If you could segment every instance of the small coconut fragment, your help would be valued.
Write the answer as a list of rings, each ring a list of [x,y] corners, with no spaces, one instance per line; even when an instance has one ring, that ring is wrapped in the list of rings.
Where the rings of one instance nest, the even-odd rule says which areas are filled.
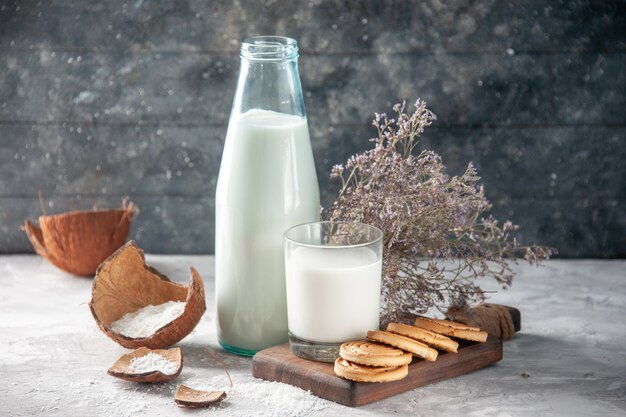
[[[172,380],[179,376],[183,365],[183,358],[181,348],[175,348],[164,350],[153,350],[143,347],[141,347],[130,353],[125,354],[120,357],[107,372],[110,375],[125,380],[133,382],[143,382],[147,383],[164,382]],[[150,361],[157,364],[152,369],[142,360],[154,355],[158,355],[163,361]],[[138,367],[133,365],[140,362],[144,362]],[[162,363],[165,362],[165,367]]]
[[[227,395],[225,391],[201,391],[193,389],[184,385],[180,385],[175,395],[175,400],[176,404],[182,407],[195,408],[207,407],[218,403],[225,399]]]
[[[171,281],[157,270],[145,264],[144,252],[133,241],[129,241],[101,264],[96,273],[92,287],[92,298],[89,305],[93,316],[100,329],[109,337],[124,347],[134,349],[140,347],[146,347],[152,349],[162,349],[172,346],[186,336],[195,328],[206,309],[204,285],[198,272],[192,267],[190,285],[186,286]],[[151,305],[156,306],[172,301],[185,303],[181,314],[146,337],[131,337],[113,330],[112,324],[127,314]]]
[[[27,236],[37,253],[62,270],[80,276],[93,276],[99,264],[108,257],[126,242],[133,218],[139,211],[133,203],[128,204],[124,203],[120,209],[107,210],[73,211],[55,215],[45,215],[39,217],[39,227],[25,219],[24,228]]]

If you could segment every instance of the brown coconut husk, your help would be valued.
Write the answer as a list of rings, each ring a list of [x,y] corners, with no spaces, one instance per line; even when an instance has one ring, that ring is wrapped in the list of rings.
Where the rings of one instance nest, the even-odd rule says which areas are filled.
[[[207,407],[218,403],[225,399],[227,395],[225,391],[202,391],[196,390],[184,385],[180,385],[175,395],[175,400],[176,404],[182,407],[193,408],[198,408]]]
[[[154,350],[142,347],[123,355],[108,369],[107,373],[112,376],[125,380],[133,382],[151,383],[171,381],[180,375],[183,365],[183,358],[181,348],[175,348],[164,350]],[[131,360],[148,355],[150,353],[154,353],[160,355],[169,360],[175,362],[178,366],[177,371],[173,374],[164,374],[157,370],[140,373],[131,371]]]
[[[138,208],[132,203],[128,204],[124,202],[121,208],[109,210],[72,211],[54,215],[43,215],[39,217],[39,227],[25,219],[24,228],[27,236],[37,253],[62,270],[80,276],[93,276],[98,266],[126,242],[133,218],[138,212]]]
[[[193,330],[206,310],[204,285],[198,272],[192,266],[190,285],[186,286],[171,281],[157,270],[145,264],[144,252],[133,241],[129,241],[101,264],[96,273],[92,287],[92,298],[89,305],[93,316],[100,329],[109,337],[126,348],[146,347],[152,349],[164,349],[180,341]],[[126,314],[150,305],[158,305],[171,301],[186,302],[182,315],[162,327],[149,337],[133,338],[119,333],[110,328],[111,324]]]

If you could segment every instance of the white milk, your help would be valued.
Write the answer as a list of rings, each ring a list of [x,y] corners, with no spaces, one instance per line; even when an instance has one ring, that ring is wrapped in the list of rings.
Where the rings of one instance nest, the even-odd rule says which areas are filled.
[[[254,109],[240,115],[230,122],[216,191],[216,293],[218,338],[222,344],[253,351],[287,341],[287,317],[285,287],[283,237],[285,230],[295,225],[318,220],[320,206],[318,185],[309,137],[306,118],[263,110]]]
[[[368,330],[378,330],[380,301],[382,261],[377,259],[375,252],[366,247],[345,249],[298,247],[292,253],[286,263],[287,271],[288,321],[289,331],[296,336],[309,341],[325,343],[337,343],[364,338]]]

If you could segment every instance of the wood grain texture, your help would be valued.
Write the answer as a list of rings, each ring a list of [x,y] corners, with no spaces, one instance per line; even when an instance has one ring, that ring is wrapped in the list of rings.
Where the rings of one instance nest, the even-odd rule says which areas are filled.
[[[11,253],[31,250],[25,235],[19,228],[25,217],[35,219],[41,214],[36,193],[41,189],[50,205],[47,209],[50,214],[70,209],[89,209],[94,203],[103,208],[118,206],[122,197],[128,196],[143,209],[130,235],[149,252],[212,253],[213,249],[214,192],[226,128],[160,126],[78,125],[71,123],[65,126],[0,125],[0,252]],[[508,219],[521,226],[519,237],[522,242],[537,242],[556,247],[567,256],[590,256],[594,257],[626,255],[626,234],[620,233],[626,226],[626,205],[617,197],[623,193],[626,177],[621,167],[626,159],[626,146],[619,146],[626,136],[626,128],[587,127],[583,128],[529,128],[491,127],[472,128],[432,126],[424,135],[422,147],[441,154],[450,174],[463,173],[468,161],[473,161],[481,176],[488,198],[495,204],[492,212],[497,218]],[[354,150],[366,146],[374,131],[368,127],[335,126],[331,131],[323,128],[323,121],[310,119],[311,135],[323,204],[326,208],[334,197],[339,184],[326,175],[334,164],[347,160]]]
[[[490,335],[486,343],[462,343],[457,354],[440,352],[438,359],[434,362],[415,359],[409,367],[409,375],[400,381],[385,383],[361,383],[350,381],[337,377],[334,373],[332,364],[305,360],[294,355],[286,343],[258,352],[253,359],[253,377],[290,384],[309,391],[318,396],[351,407],[362,406],[419,387],[454,377],[485,367],[502,359],[502,341]]]
[[[567,49],[616,49],[625,47],[624,34],[626,11],[622,1],[571,0],[566,2],[534,0],[463,2],[442,2],[435,0],[404,0],[349,2],[342,0],[318,0],[304,5],[299,2],[242,1],[238,2],[173,2],[164,0],[136,3],[60,0],[43,2],[36,0],[22,0],[14,5],[6,0],[7,7],[0,7],[0,35],[22,31],[20,38],[0,37],[0,47],[51,47],[84,50],[114,50],[133,47],[139,51],[159,50],[164,52],[178,50],[190,53],[210,50],[236,53],[239,40],[252,33],[288,33],[303,41],[306,53],[347,54],[362,54],[383,51],[391,53],[424,52],[443,50],[466,54],[484,51],[503,51],[510,47],[547,53]],[[103,25],[103,16],[108,17]]]
[[[0,0],[0,254],[32,250],[18,225],[37,208],[37,190],[52,199],[49,213],[58,213],[68,207],[60,203],[115,206],[123,196],[145,201],[132,236],[149,252],[176,253],[213,253],[214,188],[239,65],[239,40],[252,34],[271,33],[296,37],[301,48],[300,69],[323,205],[327,207],[337,192],[338,183],[327,180],[331,167],[368,147],[372,131],[368,128],[373,112],[388,111],[394,102],[423,97],[439,118],[425,133],[423,145],[440,153],[451,175],[461,174],[469,161],[475,162],[496,216],[521,225],[520,241],[557,247],[562,257],[626,257],[625,168],[626,108],[626,9],[624,1],[573,0],[566,2],[535,0],[456,2],[429,0],[348,2],[341,0],[317,0],[306,4],[244,0],[235,2],[88,0],[79,1]],[[175,207],[173,201],[184,201],[184,207]]]
[[[501,126],[624,125],[626,119],[621,111],[626,105],[626,96],[612,91],[626,85],[626,74],[622,70],[626,62],[626,54],[518,54],[509,56],[505,54],[436,55],[304,55],[299,60],[307,116],[331,125],[369,125],[374,112],[390,111],[390,105],[403,99],[413,101],[418,96],[426,100],[439,119],[435,125],[472,126],[495,125]],[[239,64],[238,53],[225,54],[216,53],[190,54],[182,52],[160,53],[139,53],[132,51],[56,52],[47,50],[37,53],[0,49],[0,122],[63,124],[70,121],[86,124],[143,125],[210,126],[227,124],[231,107]]]

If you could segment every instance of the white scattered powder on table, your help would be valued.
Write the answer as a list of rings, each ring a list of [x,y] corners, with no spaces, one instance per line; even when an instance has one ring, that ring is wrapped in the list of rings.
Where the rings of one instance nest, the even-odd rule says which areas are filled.
[[[149,305],[134,312],[128,313],[118,320],[111,324],[111,328],[116,332],[132,338],[138,338],[151,336],[160,328],[177,318],[184,312],[185,302],[170,301],[159,305]]]
[[[185,381],[185,385],[197,390],[208,391],[216,391],[221,390],[227,392],[227,398],[220,404],[213,408],[211,412],[212,417],[228,416],[237,417],[250,415],[250,410],[254,410],[254,417],[306,417],[329,406],[329,402],[313,395],[308,391],[283,383],[266,381],[247,375],[233,378],[233,389],[225,384],[226,376],[217,376],[207,381],[197,379]]]
[[[129,370],[134,373],[145,373],[155,371],[159,371],[166,375],[174,375],[178,369],[178,364],[174,361],[172,361],[157,353],[151,352],[146,355],[132,359],[130,365]]]
[[[48,405],[65,409],[69,407],[93,407],[97,414],[112,417],[136,417],[140,416],[161,417],[170,417],[174,415],[183,415],[177,410],[186,411],[177,407],[174,401],[174,394],[181,383],[198,390],[209,391],[223,390],[227,392],[227,398],[221,403],[195,412],[198,416],[225,417],[313,417],[320,411],[338,405],[312,395],[310,392],[282,383],[265,381],[251,377],[251,375],[233,375],[234,388],[228,388],[226,375],[219,375],[212,378],[193,377],[188,379],[182,378],[160,384],[130,384],[123,381],[113,381],[109,378],[103,377],[66,383],[65,387],[82,394],[74,397],[58,398]],[[104,388],[111,383],[117,388],[113,391]],[[50,393],[58,393],[56,386]]]
[[[173,399],[178,381],[173,381],[169,383],[155,384],[123,384],[124,389],[119,389],[114,392],[102,390],[102,387],[96,387],[97,391],[97,399],[89,401],[88,405],[94,408],[101,415],[105,415],[109,417],[131,417],[144,416],[148,415],[152,417],[170,417],[174,414],[176,407]],[[65,403],[65,407],[74,405]]]

